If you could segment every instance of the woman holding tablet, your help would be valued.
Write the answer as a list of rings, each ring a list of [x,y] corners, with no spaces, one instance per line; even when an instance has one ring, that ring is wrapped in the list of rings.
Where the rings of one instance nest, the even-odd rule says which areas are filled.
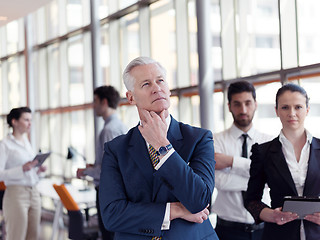
[[[3,200],[3,210],[6,232],[6,236],[8,240],[18,240],[28,239],[33,240],[38,239],[38,235],[41,215],[41,201],[39,193],[35,187],[39,179],[37,174],[46,170],[44,166],[35,167],[39,160],[34,160],[35,154],[26,135],[30,131],[31,123],[31,110],[27,107],[20,107],[11,110],[7,117],[7,122],[13,130],[9,135],[0,142],[0,181],[5,181],[6,188]]]
[[[285,196],[320,196],[320,140],[312,136],[304,127],[304,121],[309,111],[309,100],[306,91],[300,86],[293,84],[286,84],[279,89],[276,95],[276,113],[282,124],[282,129],[279,136],[271,141],[260,145],[256,144],[252,147],[250,178],[248,184],[247,195],[245,206],[252,215],[257,223],[261,222],[265,222],[265,226],[263,235],[263,239],[281,240],[286,239],[295,240],[299,240],[303,239],[310,240],[320,239],[320,213],[315,213],[301,218],[304,220],[298,220],[299,216],[295,213],[289,212],[283,212],[282,208]],[[263,190],[266,183],[270,187],[271,208],[261,201]]]

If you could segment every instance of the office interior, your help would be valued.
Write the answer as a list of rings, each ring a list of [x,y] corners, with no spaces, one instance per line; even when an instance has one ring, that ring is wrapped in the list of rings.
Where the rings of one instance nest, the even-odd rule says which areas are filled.
[[[277,137],[281,128],[281,124],[274,111],[276,90],[285,82],[294,82],[305,88],[310,98],[310,111],[306,121],[306,126],[313,136],[320,137],[320,130],[318,126],[320,118],[320,30],[316,25],[320,20],[320,2],[316,0],[240,0],[66,0],[49,0],[30,13],[0,25],[0,140],[10,132],[5,118],[11,108],[28,105],[33,110],[33,122],[30,139],[35,151],[52,152],[51,156],[45,163],[47,170],[44,178],[60,178],[64,181],[76,180],[76,169],[94,161],[95,139],[103,124],[102,120],[94,116],[93,107],[93,88],[103,85],[112,85],[121,93],[122,99],[117,112],[125,124],[130,128],[138,124],[139,119],[135,107],[128,104],[125,98],[126,90],[122,81],[122,72],[129,61],[138,56],[149,56],[159,61],[167,70],[167,79],[172,93],[170,112],[178,120],[192,125],[209,129],[214,133],[228,128],[232,122],[232,117],[228,110],[226,92],[228,85],[236,80],[247,80],[256,86],[258,107],[254,119],[254,128]],[[48,201],[43,201],[43,209],[54,210],[54,206]],[[77,152],[73,158],[66,158],[70,146]],[[85,186],[89,182],[80,180],[76,183]],[[0,16],[4,13],[0,6]],[[26,1],[17,1],[24,5]]]

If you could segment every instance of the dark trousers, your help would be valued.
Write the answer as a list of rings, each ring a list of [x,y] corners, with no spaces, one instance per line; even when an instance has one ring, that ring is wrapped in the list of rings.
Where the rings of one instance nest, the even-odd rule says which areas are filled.
[[[114,238],[114,233],[106,230],[102,221],[101,212],[100,213],[99,196],[99,187],[96,187],[96,206],[98,214],[99,227],[102,235],[102,239],[105,240],[113,240]]]
[[[262,239],[263,229],[256,230],[252,231],[248,231],[242,230],[227,226],[222,226],[218,224],[217,225],[215,229],[215,230],[220,240],[260,240]]]

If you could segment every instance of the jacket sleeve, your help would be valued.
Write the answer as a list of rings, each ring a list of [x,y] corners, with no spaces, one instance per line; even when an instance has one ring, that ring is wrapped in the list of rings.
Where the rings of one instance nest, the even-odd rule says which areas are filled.
[[[210,203],[212,194],[214,187],[214,170],[215,164],[214,155],[214,151],[212,135],[210,131],[205,131],[198,141],[194,145],[193,151],[189,149],[191,155],[190,159],[184,159],[176,152],[173,153],[160,168],[156,173],[168,187],[173,195],[192,213],[196,213],[202,211]]]
[[[116,155],[114,153],[111,149],[109,143],[105,143],[105,152],[103,157],[100,180],[99,191],[100,208],[103,222],[106,228],[111,231],[150,236],[161,236],[161,226],[164,218],[166,203],[142,202],[134,202],[127,200],[129,199],[126,194],[126,187],[123,181],[122,176]]]
[[[265,155],[262,151],[263,147],[257,144],[252,145],[252,152],[251,159],[252,161],[250,169],[250,178],[248,184],[247,193],[245,201],[245,208],[250,212],[254,219],[256,223],[262,222],[259,216],[262,210],[268,206],[262,202],[263,191],[265,187],[266,181],[266,176],[264,170],[264,163],[263,165]]]

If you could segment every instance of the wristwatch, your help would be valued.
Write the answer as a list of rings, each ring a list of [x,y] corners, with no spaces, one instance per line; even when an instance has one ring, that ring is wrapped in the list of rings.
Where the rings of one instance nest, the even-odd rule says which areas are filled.
[[[169,150],[173,148],[173,147],[170,143],[169,145],[163,146],[161,146],[157,152],[158,157],[160,155],[162,155],[163,156],[167,154]]]

